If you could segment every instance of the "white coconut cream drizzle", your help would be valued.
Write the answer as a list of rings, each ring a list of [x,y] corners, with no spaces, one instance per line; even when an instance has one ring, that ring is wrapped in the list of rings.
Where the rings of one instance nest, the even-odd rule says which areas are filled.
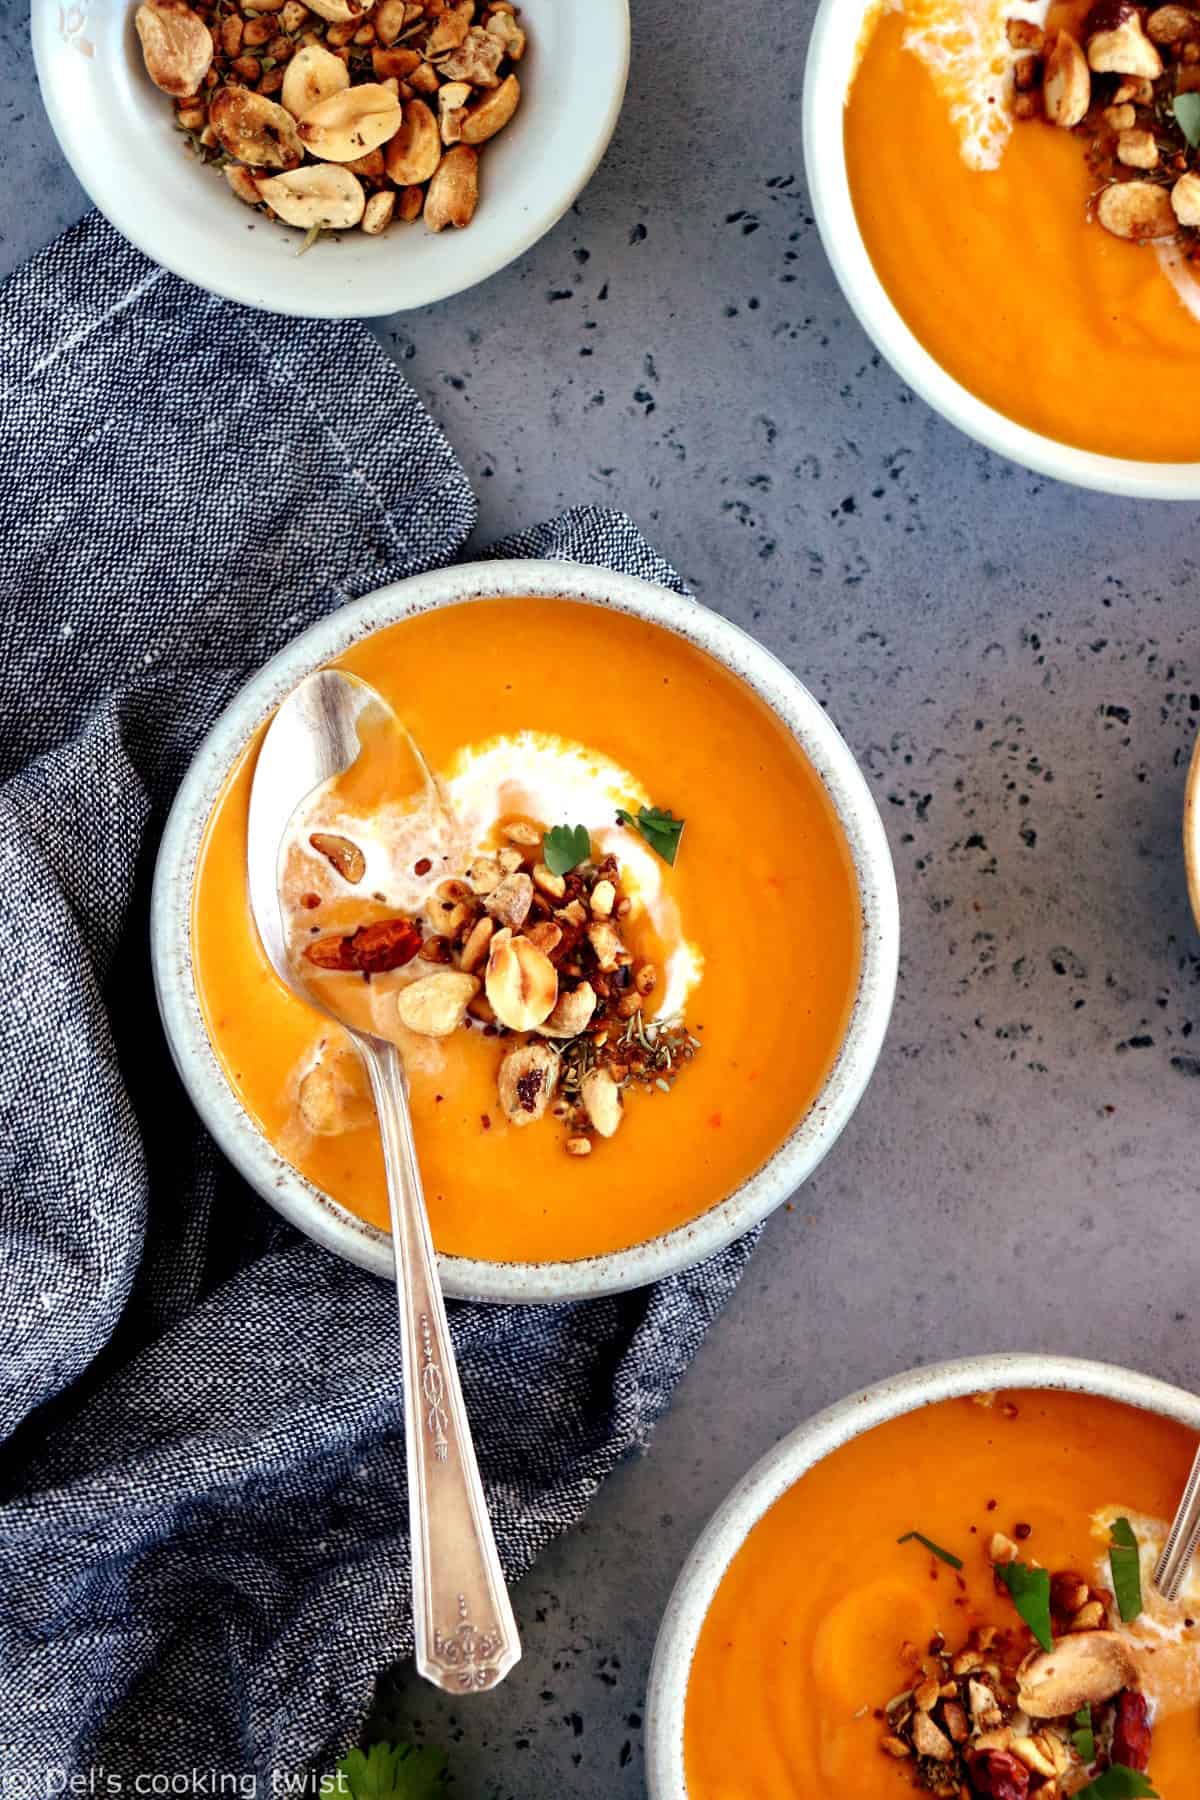
[[[314,830],[344,836],[361,848],[367,864],[357,892],[380,897],[398,911],[417,915],[441,881],[461,874],[476,853],[489,844],[498,820],[521,814],[545,824],[585,825],[598,857],[611,852],[620,860],[623,887],[636,906],[644,908],[665,951],[655,1015],[666,1018],[681,1013],[703,970],[703,955],[684,935],[677,904],[667,890],[666,867],[636,833],[616,824],[616,809],[652,804],[648,790],[629,770],[584,745],[552,734],[524,731],[462,748],[438,776],[444,807],[424,793],[381,808],[366,818],[342,810],[336,788],[320,792],[298,813],[287,858],[284,891],[295,949],[308,932],[299,900],[315,873],[328,874],[327,866],[307,841]],[[423,876],[415,872],[425,858],[431,865]]]
[[[988,170],[998,168],[1012,130],[1013,67],[1018,54],[1008,42],[1006,24],[1010,18],[1044,26],[1050,0],[1015,0],[1001,5],[1000,0],[872,0],[864,13],[846,96],[870,38],[884,14],[900,10],[907,21],[902,46],[924,62],[959,134],[962,159],[973,169]]]
[[[904,10],[908,23],[902,45],[925,63],[958,131],[961,157],[972,169],[987,170],[998,168],[1012,130],[1013,65],[1017,54],[1007,41],[1007,20],[1020,19],[1042,26],[1049,10],[1048,0],[1014,0],[1014,4],[999,4],[997,0],[907,0]]]
[[[1179,299],[1194,319],[1200,322],[1200,281],[1197,277],[1193,263],[1184,255],[1177,243],[1165,242],[1154,246],[1158,263],[1174,288]]]
[[[1156,1713],[1168,1713],[1200,1705],[1200,1572],[1194,1567],[1177,1603],[1169,1604],[1153,1589],[1153,1574],[1170,1529],[1167,1522],[1115,1505],[1107,1505],[1094,1513],[1092,1523],[1097,1552],[1093,1572],[1095,1586],[1111,1588],[1111,1573],[1108,1554],[1112,1523],[1118,1518],[1127,1517],[1138,1540],[1143,1608],[1137,1620],[1126,1625],[1115,1618],[1112,1624],[1128,1639],[1137,1659],[1144,1689]],[[1193,1619],[1194,1628],[1188,1631],[1185,1620]]]

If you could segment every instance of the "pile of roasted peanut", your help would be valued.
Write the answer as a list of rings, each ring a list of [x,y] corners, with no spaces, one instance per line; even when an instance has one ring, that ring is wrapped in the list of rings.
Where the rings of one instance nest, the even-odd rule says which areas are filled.
[[[642,1019],[659,979],[653,963],[637,960],[624,939],[635,904],[622,890],[620,865],[611,854],[557,874],[543,860],[544,831],[527,820],[506,825],[502,847],[476,855],[461,877],[441,880],[430,894],[421,920],[398,916],[365,924],[352,933],[316,934],[304,949],[305,959],[323,972],[374,975],[410,970],[394,997],[397,1021],[417,1036],[446,1039],[467,1026],[508,1042],[497,1067],[497,1095],[504,1117],[522,1128],[550,1115],[566,1128],[565,1150],[574,1157],[590,1155],[595,1140],[611,1138],[622,1122],[626,1089],[666,1090],[700,1045],[680,1029]],[[358,1121],[346,1103],[355,1096],[346,1056],[328,1043],[300,1083],[300,1111],[312,1131],[336,1132]],[[366,866],[360,850],[347,839],[320,833],[308,840],[351,888],[361,880]]]
[[[198,156],[220,166],[234,194],[245,203],[310,233],[355,227],[379,235],[395,218],[408,223],[421,216],[431,232],[468,226],[477,208],[479,148],[511,121],[522,96],[516,68],[527,42],[512,0],[143,0],[134,16],[149,77],[175,104],[177,124]]]
[[[1055,1648],[1022,1651],[1023,1635],[982,1625],[971,1629],[964,1647],[955,1655],[939,1633],[923,1655],[913,1644],[903,1646],[911,1683],[883,1708],[882,1752],[906,1765],[917,1788],[949,1800],[1070,1800],[1093,1780],[1097,1767],[1117,1763],[1127,1772],[1148,1770],[1153,1733],[1136,1663],[1125,1638],[1110,1629],[1111,1592],[1091,1588],[1086,1576],[1064,1569],[1050,1577],[1050,1609]],[[986,1553],[993,1566],[1017,1560],[1019,1546],[1003,1534],[995,1534]],[[1081,1742],[1077,1730],[1081,1709],[1087,1709],[1089,1745]]]
[[[1017,18],[1008,22],[1008,38],[1017,54],[1014,65],[1014,115],[1019,119],[1044,118],[1058,127],[1076,132],[1087,140],[1089,159],[1101,182],[1094,201],[1095,218],[1112,235],[1132,241],[1164,240],[1200,228],[1200,174],[1193,169],[1195,139],[1181,129],[1175,103],[1179,96],[1200,92],[1200,11],[1176,3],[1145,9],[1121,0],[1098,0],[1086,17],[1079,42],[1066,28],[1048,35],[1035,25]]]

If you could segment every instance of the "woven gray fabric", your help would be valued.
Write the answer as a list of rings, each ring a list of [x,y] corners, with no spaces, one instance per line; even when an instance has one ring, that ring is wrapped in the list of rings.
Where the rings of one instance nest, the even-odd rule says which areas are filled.
[[[212,301],[155,269],[93,216],[0,292],[0,435],[7,473],[0,629],[0,913],[7,950],[0,977],[0,1790],[42,1792],[47,1770],[271,1772],[330,1766],[362,1720],[375,1672],[411,1648],[404,1458],[394,1296],[388,1287],[300,1239],[242,1184],[207,1141],[170,1069],[147,975],[146,914],[153,848],[172,793],[204,731],[246,676],[300,629],[347,597],[458,555],[477,515],[465,475],[416,398],[362,327],[279,321]],[[645,1438],[750,1253],[746,1243],[688,1274],[620,1299],[542,1309],[454,1307],[455,1342],[505,1566],[515,1578],[548,1540],[577,1521],[606,1473]],[[679,582],[624,517],[584,508],[503,547],[507,553],[570,556]]]

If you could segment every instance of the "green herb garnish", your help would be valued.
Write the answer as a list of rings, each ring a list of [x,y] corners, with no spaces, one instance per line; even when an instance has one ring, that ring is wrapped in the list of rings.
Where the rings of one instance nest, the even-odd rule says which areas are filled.
[[[1008,1588],[1018,1612],[1044,1650],[1049,1651],[1053,1649],[1050,1609],[1050,1575],[1045,1569],[1030,1567],[1018,1561],[996,1565],[995,1574]]]
[[[544,835],[543,859],[547,868],[554,874],[563,876],[591,857],[591,847],[590,836],[585,826],[555,826]]]
[[[963,1560],[938,1545],[919,1531],[912,1530],[897,1540],[899,1545],[916,1540],[944,1563],[957,1570],[962,1570]]]
[[[1138,1540],[1128,1519],[1122,1516],[1112,1523],[1109,1555],[1114,1591],[1122,1620],[1127,1623],[1137,1619],[1142,1609],[1142,1596]]]
[[[1172,104],[1175,120],[1190,147],[1194,149],[1200,146],[1200,93],[1192,90],[1176,95]]]
[[[366,1753],[357,1749],[351,1750],[338,1766],[335,1791],[352,1796],[352,1800],[433,1800],[442,1795],[447,1778],[447,1758],[440,1749],[402,1744],[375,1743]]]
[[[1075,1800],[1159,1800],[1158,1793],[1146,1775],[1121,1764],[1114,1764],[1076,1794]]]
[[[1092,1764],[1096,1757],[1096,1749],[1091,1704],[1084,1704],[1075,1715],[1073,1722],[1075,1728],[1071,1735],[1073,1746],[1082,1763],[1086,1765]]]
[[[617,822],[639,831],[651,848],[670,865],[674,865],[685,821],[674,817],[670,810],[641,806],[636,817],[623,807],[617,811]]]

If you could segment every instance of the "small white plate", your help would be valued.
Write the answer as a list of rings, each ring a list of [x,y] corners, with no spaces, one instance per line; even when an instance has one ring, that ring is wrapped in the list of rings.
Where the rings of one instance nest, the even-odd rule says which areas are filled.
[[[323,318],[380,316],[436,302],[482,281],[526,251],[556,223],[582,190],[609,145],[623,99],[629,63],[629,0],[590,0],[586,7],[560,0],[521,0],[530,45],[520,67],[522,101],[514,121],[481,151],[479,211],[466,230],[429,234],[421,223],[393,226],[379,238],[355,231],[324,237],[298,258],[303,234],[249,210],[232,195],[220,173],[189,156],[174,123],[173,103],[148,80],[133,22],[133,0],[37,0],[33,10],[33,47],[43,97],[58,140],[78,179],[107,218],[144,253],[179,276],[226,298],[276,313]]]

